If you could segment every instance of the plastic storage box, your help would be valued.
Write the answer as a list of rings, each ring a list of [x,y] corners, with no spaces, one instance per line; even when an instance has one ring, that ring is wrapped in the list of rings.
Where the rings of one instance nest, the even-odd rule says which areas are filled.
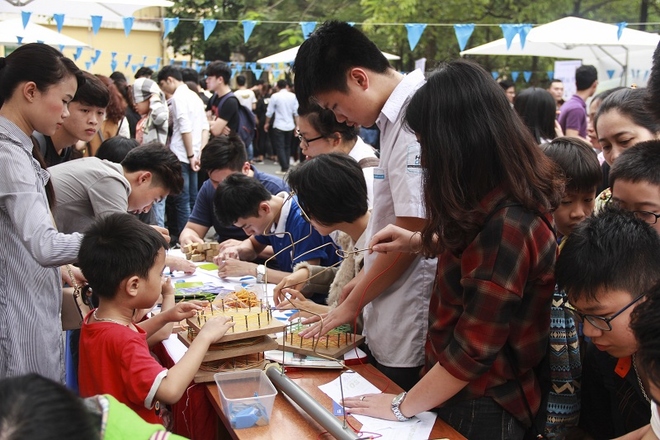
[[[245,370],[225,373],[215,373],[214,378],[219,390],[224,413],[234,429],[239,429],[267,425],[270,419],[277,391],[263,370]]]

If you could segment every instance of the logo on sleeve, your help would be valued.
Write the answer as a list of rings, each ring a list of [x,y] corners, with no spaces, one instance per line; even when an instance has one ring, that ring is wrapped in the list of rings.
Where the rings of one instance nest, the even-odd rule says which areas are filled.
[[[421,159],[421,154],[419,142],[415,142],[407,147],[407,155],[406,164],[407,172],[417,174],[422,172]]]

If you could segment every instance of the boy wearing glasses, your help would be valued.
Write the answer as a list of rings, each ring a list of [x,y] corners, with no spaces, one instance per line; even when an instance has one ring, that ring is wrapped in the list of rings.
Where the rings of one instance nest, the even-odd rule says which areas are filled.
[[[596,439],[617,437],[647,425],[650,419],[650,401],[642,383],[636,360],[637,343],[629,326],[631,313],[644,297],[644,293],[660,279],[660,236],[646,223],[629,212],[609,206],[596,217],[590,217],[576,227],[566,241],[556,263],[556,276],[559,288],[566,292],[568,301],[564,305],[583,326],[584,336],[589,338],[583,363],[581,412],[579,426]]]
[[[660,216],[660,141],[654,140],[640,143],[631,148],[624,151],[614,164],[609,175],[612,194],[611,202],[626,210],[632,211],[634,215],[648,223],[660,234],[660,224],[657,220]]]
[[[323,237],[313,229],[306,215],[297,202],[297,198],[284,192],[273,195],[257,180],[239,173],[234,173],[224,179],[216,191],[214,198],[215,213],[222,225],[233,225],[242,229],[250,237],[237,245],[225,245],[221,247],[219,256],[214,259],[219,268],[218,273],[221,277],[249,275],[255,275],[258,282],[278,283],[292,272],[294,264],[306,262],[312,265],[331,266],[340,261],[330,237]],[[268,245],[272,246],[275,259],[280,270],[275,270],[269,265],[251,263]]]

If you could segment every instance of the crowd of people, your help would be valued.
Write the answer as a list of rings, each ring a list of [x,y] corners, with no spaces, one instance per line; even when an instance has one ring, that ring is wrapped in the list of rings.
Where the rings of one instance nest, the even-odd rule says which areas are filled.
[[[350,24],[333,21],[322,24],[300,47],[294,66],[295,84],[280,79],[272,93],[267,82],[248,87],[245,76],[237,76],[232,90],[232,70],[220,60],[208,64],[202,79],[194,70],[167,66],[157,72],[140,68],[132,84],[118,71],[109,77],[83,72],[57,50],[43,44],[25,44],[0,61],[0,229],[6,250],[0,257],[0,438],[36,438],[32,427],[50,424],[67,438],[175,438],[167,408],[181,399],[209,348],[234,325],[222,315],[208,321],[177,365],[165,369],[149,351],[172,332],[172,324],[195,314],[204,304],[197,301],[174,303],[174,287],[163,268],[193,273],[196,265],[166,253],[170,246],[204,242],[212,230],[221,247],[215,261],[220,277],[254,275],[258,282],[273,282],[276,308],[296,308],[310,326],[300,335],[313,338],[346,323],[364,335],[368,361],[405,391],[348,397],[343,403],[350,413],[403,421],[429,409],[468,439],[579,438],[660,439],[660,367],[660,223],[660,45],[647,89],[623,87],[598,93],[598,72],[587,64],[576,69],[576,93],[565,101],[561,80],[516,93],[514,83],[496,80],[477,64],[462,59],[443,63],[429,76],[418,70],[404,75],[393,68],[373,42]],[[84,301],[92,307],[78,330],[62,337],[63,286],[83,286]],[[360,127],[379,130],[378,151],[362,139]],[[254,165],[277,160],[279,176],[263,173]],[[147,317],[157,303],[162,312]],[[83,400],[61,386],[66,382]],[[75,374],[65,380],[66,364]]]

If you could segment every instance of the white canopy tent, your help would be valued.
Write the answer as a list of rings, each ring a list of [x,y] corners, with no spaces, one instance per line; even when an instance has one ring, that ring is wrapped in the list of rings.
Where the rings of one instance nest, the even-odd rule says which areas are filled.
[[[175,3],[167,0],[0,0],[0,13],[18,13],[25,11],[40,15],[51,16],[54,14],[65,14],[65,18],[76,18],[89,19],[91,15],[99,15],[103,17],[105,21],[121,21],[123,17],[130,17],[138,10],[148,7],[170,7]]]
[[[556,21],[535,27],[527,35],[525,47],[521,48],[519,36],[515,36],[508,50],[504,38],[461,52],[461,56],[476,55],[539,56],[582,60],[582,64],[592,64],[598,69],[600,82],[605,83],[609,76],[608,70],[617,72],[613,78],[617,84],[610,85],[629,85],[633,83],[644,86],[651,66],[653,52],[660,41],[659,35],[632,29],[624,29],[620,39],[617,38],[617,26],[574,17],[567,17]]]
[[[297,46],[286,50],[257,60],[258,63],[265,64],[290,63],[294,61],[300,46]],[[398,60],[401,58],[396,55],[382,52],[385,57],[390,61],[394,60]]]
[[[28,43],[42,42],[42,43],[53,46],[78,47],[89,47],[86,43],[64,35],[40,25],[30,22],[24,29],[21,18],[5,20],[0,22],[0,45],[19,45],[18,36],[23,44]]]

